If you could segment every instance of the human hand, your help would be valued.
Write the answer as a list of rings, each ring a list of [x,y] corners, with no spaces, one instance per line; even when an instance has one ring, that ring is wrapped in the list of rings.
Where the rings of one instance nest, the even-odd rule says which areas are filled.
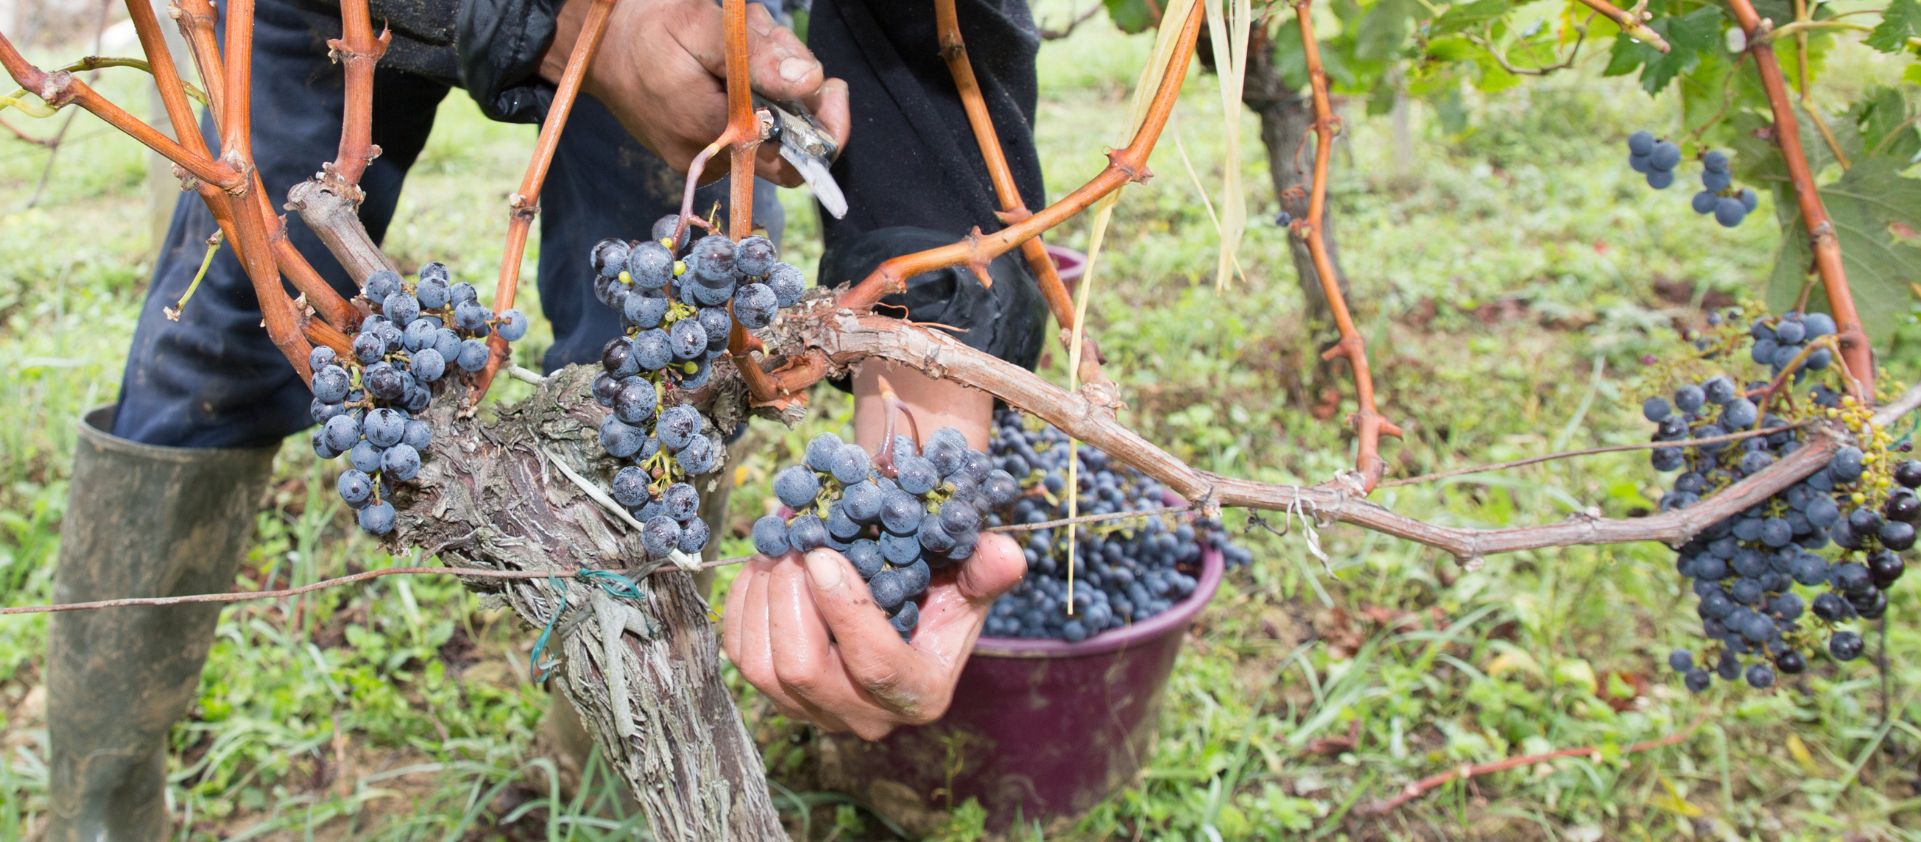
[[[722,7],[710,0],[629,0],[614,5],[604,36],[583,81],[583,90],[602,102],[634,137],[678,171],[685,172],[699,153],[722,134],[727,125]],[[821,65],[792,32],[776,23],[762,5],[749,4],[747,13],[750,78],[754,89],[773,99],[800,102],[812,112],[838,144],[845,146],[849,129],[847,87],[843,80],[825,78]],[[553,83],[561,77],[591,0],[566,0],[558,15],[556,37],[543,59],[540,76]],[[757,149],[756,174],[790,188],[803,183],[798,173],[778,155],[778,144],[768,143]],[[709,181],[728,171],[729,162],[725,154],[713,156],[702,174]]]
[[[903,642],[853,567],[840,553],[827,549],[750,561],[730,587],[722,629],[726,653],[745,677],[784,711],[829,731],[851,731],[863,739],[878,740],[901,724],[924,724],[939,718],[948,709],[959,674],[983,625],[990,604],[1025,575],[1025,560],[1015,541],[999,534],[984,534],[971,558],[933,574],[912,640]]]

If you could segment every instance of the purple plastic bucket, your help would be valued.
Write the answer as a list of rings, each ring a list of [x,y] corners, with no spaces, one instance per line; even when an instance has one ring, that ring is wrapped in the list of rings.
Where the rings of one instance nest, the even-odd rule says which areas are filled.
[[[987,810],[989,830],[1003,830],[1015,822],[1044,824],[1081,814],[1133,780],[1152,749],[1162,695],[1190,622],[1215,594],[1224,572],[1221,554],[1205,552],[1196,588],[1187,598],[1160,615],[1077,642],[981,637],[963,670],[948,714],[930,725],[900,729],[875,744],[844,735],[823,735],[820,753],[822,784],[860,797],[881,814],[919,833],[939,824],[947,810],[973,797]]]
[[[1086,269],[1086,255],[1076,250],[1051,244],[1047,244],[1045,249],[1055,266],[1057,273],[1071,294],[1075,287],[1076,282],[1084,276]]]

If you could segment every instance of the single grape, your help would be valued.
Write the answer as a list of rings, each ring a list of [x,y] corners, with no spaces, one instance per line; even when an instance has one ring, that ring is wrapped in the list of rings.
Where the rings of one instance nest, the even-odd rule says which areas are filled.
[[[384,451],[381,458],[381,467],[383,478],[398,482],[403,482],[414,478],[420,469],[421,461],[419,451],[403,442],[395,444]]]
[[[1656,138],[1651,132],[1644,130],[1637,130],[1628,136],[1627,144],[1631,154],[1645,156],[1651,154],[1655,146]]]
[[[350,507],[359,508],[371,499],[373,491],[373,483],[368,474],[358,469],[351,468],[340,473],[336,482],[336,489],[339,495]]]
[[[752,529],[752,538],[756,553],[769,557],[777,557],[785,555],[790,549],[787,524],[777,515],[767,515],[755,520]]]
[[[1732,228],[1740,224],[1743,220],[1748,211],[1736,197],[1722,197],[1717,200],[1713,211],[1716,222],[1724,227]]]
[[[529,321],[525,314],[517,309],[509,309],[499,315],[496,320],[495,329],[502,338],[510,342],[518,341],[524,337],[529,327]]]
[[[1863,648],[1863,641],[1857,633],[1847,630],[1842,630],[1834,632],[1829,641],[1829,651],[1832,656],[1841,661],[1850,661],[1859,657]]]
[[[486,343],[478,339],[466,339],[461,342],[455,364],[462,370],[469,373],[479,372],[486,367],[491,355]]]
[[[766,282],[775,295],[778,306],[783,309],[797,304],[805,291],[805,276],[799,269],[784,263],[777,264],[768,274]]]
[[[790,466],[776,474],[773,484],[773,490],[782,503],[794,509],[799,510],[812,505],[821,490],[821,486],[813,470],[803,466]]]
[[[693,519],[685,522],[681,525],[681,531],[677,544],[678,549],[682,552],[692,555],[699,554],[706,548],[711,536],[710,528],[707,523],[699,519]]]
[[[1656,142],[1648,155],[1649,166],[1656,172],[1672,171],[1679,164],[1681,156],[1680,147],[1670,142],[1661,140]]]
[[[691,484],[683,482],[670,485],[662,495],[662,501],[667,515],[678,521],[688,521],[697,517],[700,503],[699,496]]]
[[[684,404],[677,404],[661,411],[656,427],[656,433],[662,444],[671,451],[682,451],[699,435],[701,428],[701,416],[694,407]]]
[[[396,518],[396,511],[390,503],[383,500],[360,509],[357,515],[357,523],[366,532],[376,535],[386,535],[394,529]]]
[[[829,537],[824,523],[819,517],[809,514],[803,514],[795,517],[787,527],[788,540],[794,551],[804,553],[826,545]]]
[[[644,550],[652,557],[665,557],[675,550],[681,534],[681,527],[675,519],[664,514],[651,517],[643,525],[641,531],[641,539]]]
[[[735,247],[735,269],[742,275],[749,277],[763,277],[776,265],[777,253],[775,246],[767,237],[752,235],[741,240]]]

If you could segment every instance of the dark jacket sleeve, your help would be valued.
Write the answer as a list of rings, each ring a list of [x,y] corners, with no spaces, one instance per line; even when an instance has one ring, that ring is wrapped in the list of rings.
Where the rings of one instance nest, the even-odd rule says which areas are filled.
[[[455,22],[455,35],[460,81],[487,117],[500,121],[531,123],[543,119],[554,93],[554,87],[537,76],[541,59],[555,36],[555,21],[560,0],[462,0]]]

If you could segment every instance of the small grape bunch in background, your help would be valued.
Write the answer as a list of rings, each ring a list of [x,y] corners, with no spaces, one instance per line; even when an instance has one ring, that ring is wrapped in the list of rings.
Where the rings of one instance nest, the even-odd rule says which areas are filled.
[[[1010,503],[1021,493],[1012,475],[993,467],[985,453],[970,449],[961,432],[947,426],[935,432],[922,452],[908,436],[892,436],[890,447],[876,460],[858,445],[826,432],[808,443],[803,464],[785,468],[774,477],[774,493],[792,513],[767,515],[754,522],[752,536],[757,553],[770,557],[828,547],[843,554],[867,584],[876,605],[887,613],[895,630],[910,638],[919,621],[919,597],[924,594],[934,572],[968,559],[978,545],[984,512]]]
[[[429,262],[410,287],[399,274],[385,269],[370,275],[361,295],[376,311],[361,321],[346,358],[327,346],[316,347],[309,356],[314,397],[309,413],[318,426],[311,439],[315,453],[325,460],[347,455],[350,465],[337,476],[336,491],[357,513],[357,522],[366,532],[384,536],[394,528],[396,511],[389,499],[395,483],[412,480],[419,471],[432,437],[428,424],[417,417],[429,407],[439,385],[454,376],[471,375],[485,368],[491,355],[485,339],[493,333],[510,342],[525,336],[528,318],[516,309],[497,315],[478,303],[477,291],[468,283],[452,283],[444,265]]]
[[[1702,157],[1703,171],[1701,177],[1703,189],[1692,198],[1692,208],[1697,214],[1711,215],[1724,227],[1735,227],[1758,206],[1758,197],[1752,189],[1744,187],[1737,190],[1733,189],[1727,153],[1712,149]]]
[[[1630,153],[1629,165],[1635,172],[1643,174],[1649,187],[1659,190],[1671,186],[1675,178],[1674,171],[1681,161],[1681,152],[1678,146],[1666,140],[1657,140],[1653,134],[1645,130],[1640,130],[1631,134],[1627,141]]]

